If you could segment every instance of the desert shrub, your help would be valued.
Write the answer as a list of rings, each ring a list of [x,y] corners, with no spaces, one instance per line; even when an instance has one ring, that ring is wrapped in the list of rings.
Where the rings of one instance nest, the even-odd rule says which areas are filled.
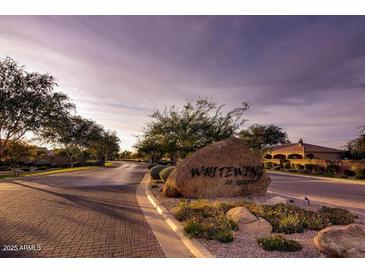
[[[233,235],[232,231],[237,230],[237,225],[225,215],[227,207],[221,205],[223,203],[210,203],[205,200],[190,201],[182,200],[174,211],[174,215],[179,221],[184,222],[184,229],[186,233],[194,237],[199,237],[211,240],[217,240],[221,242],[229,242],[233,241]]]
[[[38,170],[46,170],[50,167],[46,166],[40,166],[39,165]]]
[[[66,162],[62,164],[62,168],[67,168],[71,167],[71,163],[67,162]]]
[[[155,166],[149,170],[149,173],[152,179],[156,180],[160,180],[160,175],[159,175],[162,170],[166,168],[166,166],[164,165],[157,165]]]
[[[299,170],[304,168],[304,166],[300,164],[294,164],[294,169],[298,171]]]
[[[325,168],[318,165],[314,165],[312,172],[314,175],[323,175],[325,171]]]
[[[228,230],[224,231],[218,231],[216,235],[217,240],[223,243],[225,243],[232,242],[234,239],[232,231]]]
[[[183,196],[175,186],[173,182],[167,180],[162,189],[162,191],[163,195],[167,197],[171,197],[176,198],[181,197]]]
[[[260,246],[265,250],[270,251],[271,251],[294,252],[302,249],[302,246],[297,242],[293,240],[289,240],[280,235],[272,235],[274,236],[262,237],[258,238],[257,241]]]
[[[319,213],[322,217],[326,219],[327,222],[333,225],[347,225],[355,222],[355,216],[348,211],[347,209],[337,208],[332,208],[323,206],[319,211]]]
[[[288,162],[284,162],[283,164],[283,168],[287,169],[291,169],[291,165],[290,162],[286,161]]]
[[[269,206],[271,205],[258,205],[252,204],[246,206],[252,213],[269,221],[273,227],[273,232],[280,232],[288,234],[292,233],[301,232],[305,229],[315,230],[319,230],[327,226],[328,222],[318,213],[304,209],[294,205],[290,205],[280,204]]]
[[[37,167],[46,166],[50,166],[51,163],[47,160],[43,159],[38,161],[37,160],[36,165]]]
[[[324,175],[328,177],[333,177],[339,172],[340,168],[338,165],[334,164],[328,164],[326,167]]]
[[[272,162],[266,162],[265,161],[264,166],[266,169],[271,169],[273,165]]]
[[[304,169],[308,171],[313,172],[313,170],[315,166],[314,164],[305,164],[304,167]]]
[[[165,183],[166,183],[168,177],[171,173],[174,169],[175,171],[175,167],[167,167],[163,169],[159,174],[160,179]]]
[[[147,166],[148,170],[149,170],[158,165],[157,163],[149,163]]]
[[[354,177],[356,174],[356,172],[352,170],[348,169],[345,169],[344,171],[344,175],[348,177]]]
[[[286,215],[288,216],[283,216],[280,220],[279,218],[278,225],[276,231],[279,232],[287,234],[296,233],[300,233],[304,231],[304,224],[300,219],[298,215]]]
[[[192,219],[193,220],[188,220],[184,226],[184,229],[186,233],[192,236],[201,237],[203,233],[203,228],[200,222],[197,221]]]
[[[188,226],[188,231],[201,231],[199,233],[195,232],[186,232],[192,236],[218,240],[223,242],[228,241],[232,232],[238,229],[236,224],[227,218],[225,214],[232,208],[239,206],[246,207],[250,212],[259,217],[266,219],[273,227],[274,232],[289,234],[294,233],[302,233],[305,229],[314,230],[320,230],[330,225],[347,224],[354,222],[356,216],[351,215],[347,210],[336,208],[328,208],[324,207],[317,212],[301,208],[295,205],[286,204],[268,205],[261,205],[242,201],[242,202],[223,203],[219,202],[212,203],[207,200],[200,200],[192,201],[182,200],[174,210],[174,216],[181,222]],[[192,223],[199,223],[199,230]]]
[[[358,179],[365,179],[365,169],[357,169],[356,172],[355,178]]]
[[[304,169],[300,169],[296,171],[298,172],[296,173],[301,174],[311,174],[311,171]]]

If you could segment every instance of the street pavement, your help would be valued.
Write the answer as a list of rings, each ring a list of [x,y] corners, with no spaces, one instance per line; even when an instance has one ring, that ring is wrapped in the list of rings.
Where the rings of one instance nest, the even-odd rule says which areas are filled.
[[[294,198],[303,199],[307,197],[310,201],[319,203],[330,206],[341,207],[347,208],[358,214],[365,216],[365,184],[346,182],[314,178],[269,173],[272,180],[268,190],[279,195],[283,195]]]
[[[0,181],[0,257],[164,257],[165,255],[139,207],[136,197],[136,189],[147,169],[144,164],[126,162],[115,168],[99,168],[91,170],[63,173],[46,176],[23,177],[14,181]]]

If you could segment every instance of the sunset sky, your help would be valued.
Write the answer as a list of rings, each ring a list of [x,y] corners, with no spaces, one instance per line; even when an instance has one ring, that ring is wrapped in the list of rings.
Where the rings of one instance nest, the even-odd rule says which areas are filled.
[[[291,141],[295,142],[300,138],[309,143],[339,148],[356,135],[358,127],[365,124],[365,17],[259,16],[84,16],[77,17],[0,16],[0,57],[10,56],[31,70],[50,73],[58,79],[60,89],[71,97],[81,115],[93,119],[107,128],[116,130],[122,141],[122,149],[128,149],[135,143],[135,136],[140,134],[151,112],[173,104],[181,106],[185,101],[207,96],[220,104],[226,104],[226,110],[239,106],[242,101],[250,102],[251,107],[247,114],[247,126],[254,123],[274,123],[286,130]]]

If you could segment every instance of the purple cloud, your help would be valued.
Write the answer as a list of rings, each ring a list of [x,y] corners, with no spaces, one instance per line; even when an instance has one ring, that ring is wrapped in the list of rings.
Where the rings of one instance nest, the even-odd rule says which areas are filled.
[[[249,101],[252,106],[247,115],[250,123],[274,123],[286,129],[293,142],[302,137],[307,142],[340,148],[347,140],[355,135],[357,127],[364,124],[365,108],[365,45],[365,17],[359,16],[81,16],[0,16],[0,55],[12,57],[33,70],[52,73],[59,81],[61,90],[69,94],[78,106],[80,113],[118,131],[125,148],[131,147],[148,118],[148,114],[154,109],[174,104],[180,105],[199,96],[205,96],[231,107],[237,106],[240,101]]]

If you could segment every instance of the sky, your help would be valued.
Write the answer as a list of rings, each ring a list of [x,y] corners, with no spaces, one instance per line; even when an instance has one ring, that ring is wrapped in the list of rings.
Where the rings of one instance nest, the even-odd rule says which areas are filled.
[[[174,105],[181,106],[187,101],[205,97],[225,106],[226,111],[239,106],[241,102],[250,102],[250,108],[245,117],[248,121],[244,127],[257,123],[278,125],[284,129],[293,143],[302,138],[306,143],[341,148],[351,138],[356,136],[358,128],[365,123],[365,16],[161,16],[0,16],[0,58],[10,56],[31,71],[53,74],[59,82],[58,90],[68,94],[77,107],[78,113],[116,131],[121,140],[122,149],[131,149],[153,111]]]

